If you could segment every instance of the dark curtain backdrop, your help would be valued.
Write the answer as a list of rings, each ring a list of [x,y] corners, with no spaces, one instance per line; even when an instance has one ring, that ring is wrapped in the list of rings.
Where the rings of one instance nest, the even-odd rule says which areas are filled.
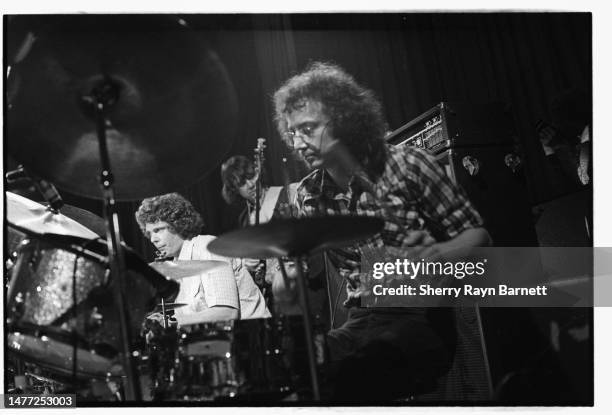
[[[582,88],[591,93],[592,66],[591,47],[591,15],[587,13],[452,13],[380,14],[225,15],[187,15],[183,16],[198,32],[207,37],[223,61],[235,86],[240,107],[238,130],[230,154],[252,155],[258,137],[267,138],[268,147],[266,165],[271,184],[282,184],[281,159],[288,154],[273,127],[271,99],[275,89],[286,79],[313,61],[322,60],[335,62],[343,67],[361,83],[374,90],[383,103],[391,130],[396,129],[441,101],[462,101],[470,103],[502,101],[512,105],[518,138],[524,152],[528,191],[525,196],[532,205],[549,200],[572,191],[547,164],[534,129],[537,119],[549,120],[548,105],[554,95],[570,87]],[[177,191],[189,198],[204,217],[208,233],[219,234],[233,227],[241,206],[226,206],[220,196],[221,183],[218,167],[214,172]],[[119,203],[120,220],[125,241],[150,260],[153,251],[142,238],[132,215],[139,202]],[[101,202],[65,195],[68,202],[97,213],[101,211]],[[214,131],[203,131],[202,136],[191,151],[206,151],[207,142],[217,139]],[[289,166],[291,180],[298,180],[304,171],[292,160]]]

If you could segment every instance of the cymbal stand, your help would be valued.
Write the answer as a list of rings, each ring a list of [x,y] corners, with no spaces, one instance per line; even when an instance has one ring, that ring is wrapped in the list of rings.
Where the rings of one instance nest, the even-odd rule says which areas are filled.
[[[114,179],[112,174],[107,143],[106,128],[107,122],[106,115],[119,98],[119,86],[108,77],[104,77],[91,91],[91,95],[81,97],[85,112],[93,115],[95,119],[99,148],[101,167],[100,182],[104,199],[104,216],[106,224],[106,239],[112,278],[116,278],[118,283],[114,284],[117,303],[119,311],[124,365],[127,373],[127,384],[125,398],[127,400],[141,401],[141,396],[139,384],[131,349],[131,338],[128,309],[125,299],[127,273],[125,265],[125,257],[121,242],[118,216],[116,210],[113,186]]]
[[[163,297],[161,299],[161,304],[163,319],[163,328],[166,329],[168,328],[168,318],[165,305],[165,301]]]
[[[256,181],[256,185],[255,206],[255,225],[259,225],[260,217],[261,203],[260,205],[261,190],[262,192],[261,185],[259,177]]]
[[[307,346],[307,350],[309,369],[311,380],[311,384],[313,392],[313,398],[316,402],[320,400],[320,394],[317,370],[316,365],[315,348],[314,343],[313,330],[311,322],[306,280],[306,274],[302,266],[303,262],[307,259],[307,255],[294,257],[298,274],[298,291],[299,299],[302,310],[304,329]]]
[[[308,293],[306,281],[306,273],[302,265],[307,260],[308,255],[294,257],[298,275],[298,289],[299,301],[302,309],[305,337],[307,345],[307,350],[309,370],[311,378],[311,384],[313,392],[313,399],[316,401],[320,400],[320,393],[316,363],[315,348],[314,343],[313,328],[310,316],[310,308],[308,298]],[[283,157],[283,169],[282,167],[284,187],[288,200],[290,196],[290,189],[289,176],[287,170],[287,159]],[[286,283],[288,280],[284,262],[282,258],[278,258],[281,274]],[[287,209],[283,211],[289,218],[293,216],[290,202],[288,202]]]
[[[255,207],[255,225],[260,225],[260,217],[261,203],[260,199],[263,191],[262,182],[264,157],[265,143],[265,139],[261,138],[257,138],[257,146],[254,151],[255,154],[254,159],[254,163],[257,176],[255,186],[256,184]]]

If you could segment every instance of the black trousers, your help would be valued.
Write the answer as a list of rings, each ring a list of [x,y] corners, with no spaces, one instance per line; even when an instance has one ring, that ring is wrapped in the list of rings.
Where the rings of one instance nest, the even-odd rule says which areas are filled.
[[[450,369],[455,349],[455,330],[452,321],[452,309],[356,309],[351,311],[347,322],[339,328],[329,332],[327,339],[330,361],[330,368],[326,388],[331,394],[326,398],[331,401],[341,403],[384,403],[426,392],[435,387],[436,380]]]

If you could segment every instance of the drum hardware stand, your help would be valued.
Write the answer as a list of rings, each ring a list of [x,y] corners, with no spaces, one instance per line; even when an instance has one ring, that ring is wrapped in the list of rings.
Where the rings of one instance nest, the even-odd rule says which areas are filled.
[[[255,206],[255,225],[259,225],[260,215],[261,206],[260,205],[260,199],[262,191],[261,186],[260,179],[259,177],[256,181],[256,185]]]
[[[141,396],[137,373],[131,350],[131,337],[129,321],[129,315],[125,298],[125,288],[127,277],[124,252],[120,242],[121,241],[118,217],[116,210],[113,186],[114,179],[112,174],[107,143],[106,129],[107,123],[106,114],[118,100],[120,86],[109,77],[105,77],[95,84],[89,95],[81,97],[82,108],[86,115],[93,116],[95,120],[98,140],[101,166],[100,182],[104,199],[104,216],[106,224],[106,236],[111,274],[118,282],[115,286],[115,296],[118,303],[124,364],[128,380],[125,395],[126,400],[141,401]]]
[[[163,319],[163,328],[166,329],[168,328],[168,317],[166,313],[165,301],[163,297],[161,297],[161,304]]]
[[[257,146],[254,151],[255,154],[254,158],[254,162],[257,176],[256,181],[255,210],[255,225],[260,225],[260,217],[261,203],[260,199],[263,190],[262,185],[263,165],[265,158],[264,153],[265,147],[265,139],[261,138],[257,138]]]
[[[304,332],[306,339],[313,394],[313,400],[320,400],[320,393],[317,372],[313,329],[311,325],[306,276],[307,272],[302,266],[309,253],[349,245],[357,241],[373,236],[383,228],[385,222],[381,219],[365,216],[361,217],[351,216],[337,216],[312,218],[280,220],[255,227],[248,227],[220,236],[209,244],[208,249],[215,254],[232,257],[279,257],[288,256],[297,262],[297,279],[299,302],[303,312]]]
[[[311,380],[311,384],[313,392],[313,398],[316,402],[320,400],[320,394],[316,362],[313,333],[313,329],[311,324],[306,279],[306,274],[302,266],[303,262],[307,259],[307,256],[297,256],[294,258],[298,272],[298,288],[299,300],[302,308],[303,314],[304,329],[307,346],[308,361]],[[281,268],[285,265],[281,263]],[[283,274],[285,274],[283,269]]]

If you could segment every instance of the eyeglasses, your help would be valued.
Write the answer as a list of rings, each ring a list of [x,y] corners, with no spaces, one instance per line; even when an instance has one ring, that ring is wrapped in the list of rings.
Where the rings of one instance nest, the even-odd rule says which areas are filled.
[[[306,137],[306,139],[312,139],[316,130],[321,124],[317,122],[309,122],[303,124],[296,129],[291,129],[285,132],[283,135],[284,140],[292,147],[295,145],[295,141],[297,136],[301,136],[303,141]],[[326,128],[329,123],[329,121],[322,125],[324,127],[322,131]]]

